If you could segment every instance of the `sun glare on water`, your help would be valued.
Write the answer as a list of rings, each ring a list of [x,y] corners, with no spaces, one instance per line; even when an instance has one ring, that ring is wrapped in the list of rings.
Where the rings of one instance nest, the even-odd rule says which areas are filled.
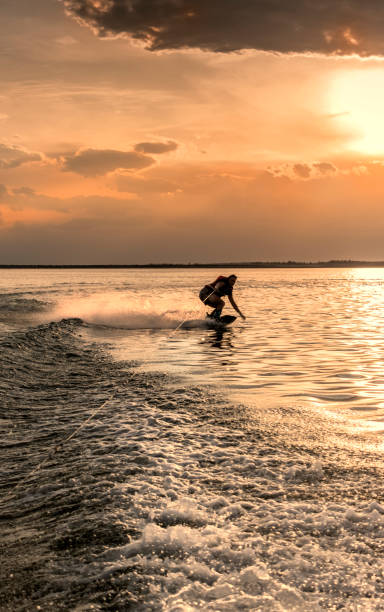
[[[350,70],[338,74],[330,89],[330,97],[331,113],[335,115],[340,125],[355,135],[350,141],[350,147],[367,154],[384,153],[384,65],[373,68],[366,68]]]

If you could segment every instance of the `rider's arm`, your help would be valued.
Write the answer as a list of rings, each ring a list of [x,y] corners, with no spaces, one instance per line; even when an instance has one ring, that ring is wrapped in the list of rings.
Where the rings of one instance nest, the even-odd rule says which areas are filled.
[[[242,313],[238,307],[232,296],[233,295],[228,295],[228,298],[232,306],[239,315],[244,319],[246,318]]]

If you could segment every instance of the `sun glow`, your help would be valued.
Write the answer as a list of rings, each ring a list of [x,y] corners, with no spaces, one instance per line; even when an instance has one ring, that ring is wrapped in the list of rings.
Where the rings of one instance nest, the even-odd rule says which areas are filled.
[[[330,88],[330,100],[331,112],[342,127],[354,135],[350,140],[350,148],[369,154],[384,153],[384,65],[373,68],[367,68],[351,70],[339,73]]]

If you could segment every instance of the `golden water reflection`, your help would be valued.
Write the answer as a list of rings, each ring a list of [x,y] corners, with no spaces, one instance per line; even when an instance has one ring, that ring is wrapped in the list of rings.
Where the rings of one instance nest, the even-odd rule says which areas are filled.
[[[234,325],[221,333],[199,330],[180,330],[169,339],[169,331],[160,329],[123,331],[118,334],[119,357],[143,360],[143,366],[183,375],[197,384],[214,384],[228,392],[235,399],[265,408],[277,406],[308,405],[318,410],[344,416],[370,429],[382,430],[384,421],[384,270],[379,268],[307,269],[245,269],[233,270],[238,276],[235,298],[248,319],[244,322],[238,319]],[[204,307],[197,305],[196,290],[206,282],[207,270],[167,271],[148,274],[148,289],[165,304],[183,304],[183,312],[194,312],[192,318],[204,315]],[[143,277],[131,277],[130,282],[142,290]]]
[[[201,342],[200,362],[204,362],[212,378],[227,383],[233,395],[240,399],[271,403],[305,402],[324,410],[329,410],[365,424],[376,430],[383,428],[384,416],[384,269],[367,269],[269,271],[268,280],[248,278],[248,285],[242,292],[243,310],[252,313],[253,318],[227,332],[228,337],[220,339],[220,344],[208,333]],[[223,360],[223,353],[232,360],[231,371],[224,364],[221,373],[219,367]],[[220,346],[220,355],[214,349]]]

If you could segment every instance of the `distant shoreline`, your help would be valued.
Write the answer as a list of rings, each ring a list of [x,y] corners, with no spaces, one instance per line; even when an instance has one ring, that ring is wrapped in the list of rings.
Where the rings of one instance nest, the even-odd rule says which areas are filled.
[[[178,263],[172,264],[168,263],[156,264],[60,264],[0,264],[0,269],[188,269],[211,268],[298,268],[375,268],[384,267],[384,261],[364,261],[342,260],[332,260],[324,262],[297,262],[293,261],[281,262],[246,262],[196,263],[182,264]]]

